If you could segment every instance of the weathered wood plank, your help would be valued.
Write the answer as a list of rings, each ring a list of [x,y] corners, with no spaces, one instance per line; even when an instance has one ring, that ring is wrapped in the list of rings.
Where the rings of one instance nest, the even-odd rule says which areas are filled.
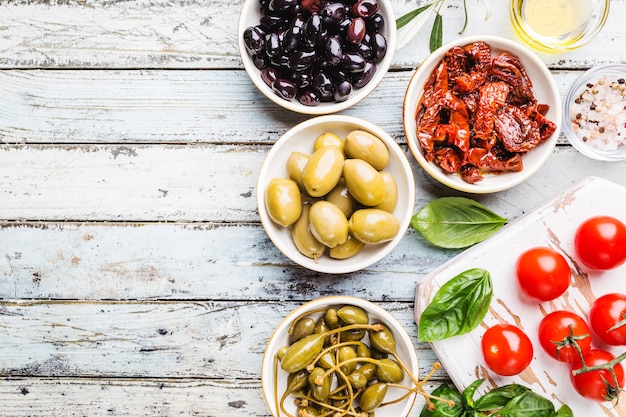
[[[199,0],[162,0],[129,2],[117,0],[101,3],[96,6],[88,2],[78,1],[52,2],[44,0],[29,2],[17,0],[4,1],[0,13],[0,67],[5,68],[241,68],[236,33],[241,0],[203,2]],[[568,68],[580,68],[612,59],[612,47],[626,42],[626,34],[620,29],[619,20],[626,12],[626,0],[612,0],[608,26],[591,44],[576,51],[557,55],[542,54],[542,59],[553,67]],[[480,1],[468,2],[470,18],[465,35],[489,34],[518,39],[511,27],[508,13],[509,1],[491,1],[492,17],[484,22],[484,10]],[[394,67],[415,67],[428,54],[428,38],[431,22],[427,23],[419,38],[396,53]],[[459,2],[451,2],[444,14],[444,40],[448,41],[458,37],[463,26],[464,14]],[[397,17],[417,7],[418,3],[394,0],[394,11]]]
[[[0,230],[0,299],[104,299],[127,300],[143,299],[230,300],[297,300],[326,295],[347,294],[374,300],[412,301],[417,280],[459,252],[431,247],[414,232],[408,232],[398,247],[390,255],[363,271],[352,274],[329,276],[302,269],[281,254],[271,242],[259,224],[174,224],[151,223],[147,224],[69,223],[28,223],[24,224],[5,224]]]
[[[282,109],[258,92],[244,71],[129,71],[109,70],[95,71],[58,70],[40,71],[0,70],[0,89],[2,96],[0,103],[0,141],[12,143],[202,143],[272,143],[290,128],[309,117]],[[405,141],[402,123],[402,100],[413,71],[390,72],[375,91],[359,104],[343,112],[378,124],[400,142]],[[580,71],[555,71],[554,75],[562,96]]]
[[[257,380],[232,379],[116,379],[34,378],[12,378],[0,381],[0,401],[3,405],[2,415],[6,417],[77,416],[102,417],[173,416],[218,416],[269,417],[270,413],[261,392],[261,383]],[[419,396],[410,417],[418,416],[424,402]],[[435,381],[424,384],[426,391],[431,392],[439,383]]]
[[[290,302],[272,303],[244,301],[240,302],[126,302],[122,303],[5,301],[0,304],[1,327],[0,340],[0,375],[52,377],[100,377],[163,378],[259,379],[264,349],[274,329],[288,313],[301,304]],[[402,324],[413,341],[418,354],[422,374],[429,372],[436,357],[426,344],[417,342],[417,332],[413,317],[412,303],[396,303],[384,302],[380,304]],[[437,379],[445,378],[445,372],[438,370]]]
[[[195,146],[155,145],[0,145],[0,219],[12,220],[140,221],[184,221],[221,222],[258,221],[256,194],[257,175],[269,147],[265,145],[251,146],[199,144]],[[490,196],[476,196],[511,217],[531,208],[583,176],[596,175],[626,185],[626,166],[622,163],[605,163],[588,159],[568,146],[558,148],[542,169],[527,182],[513,189]],[[422,169],[407,150],[407,156],[413,168],[417,189],[416,206],[421,206],[436,196],[458,193],[432,180]]]

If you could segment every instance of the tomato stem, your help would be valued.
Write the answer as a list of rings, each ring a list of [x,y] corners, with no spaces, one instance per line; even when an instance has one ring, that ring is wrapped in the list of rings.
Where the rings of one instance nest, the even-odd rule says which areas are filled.
[[[626,326],[626,313],[622,313],[622,320],[616,323],[615,325],[608,329],[607,333],[608,332],[615,330],[623,326]]]

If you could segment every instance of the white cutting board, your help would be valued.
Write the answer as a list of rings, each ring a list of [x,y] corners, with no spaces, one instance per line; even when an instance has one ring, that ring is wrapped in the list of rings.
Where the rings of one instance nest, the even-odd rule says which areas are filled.
[[[575,312],[586,318],[586,313],[594,299],[608,292],[626,292],[626,264],[611,271],[602,272],[590,271],[576,260],[573,243],[576,228],[586,218],[600,214],[613,216],[626,223],[626,188],[596,177],[589,177],[573,185],[539,207],[505,226],[489,239],[468,249],[425,277],[417,286],[415,301],[415,321],[419,324],[419,317],[439,288],[451,278],[470,268],[483,268],[490,272],[493,282],[494,295],[490,309],[480,326],[468,334],[451,338],[430,344],[455,384],[461,390],[475,380],[481,378],[486,379],[478,392],[511,383],[518,383],[532,388],[536,393],[552,400],[557,409],[562,402],[568,404],[576,417],[626,417],[626,393],[622,392],[618,405],[591,402],[578,395],[571,385],[569,378],[569,366],[549,357],[542,349],[536,336],[540,319],[550,311],[565,309]],[[521,299],[515,276],[515,262],[522,251],[535,246],[549,246],[561,252],[569,262],[572,269],[572,284],[565,294],[553,301],[540,303]],[[487,369],[482,356],[480,342],[486,328],[501,322],[515,324],[524,330],[533,342],[534,356],[531,365],[520,374],[512,377],[501,377]],[[596,342],[594,346],[606,349],[617,355],[624,351],[626,347],[610,347]]]

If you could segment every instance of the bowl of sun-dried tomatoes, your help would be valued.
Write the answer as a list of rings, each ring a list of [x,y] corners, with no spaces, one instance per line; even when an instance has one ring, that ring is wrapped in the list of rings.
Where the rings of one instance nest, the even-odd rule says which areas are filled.
[[[516,186],[531,177],[548,159],[554,151],[562,120],[560,94],[553,78],[545,64],[529,48],[510,40],[492,36],[460,38],[440,48],[427,57],[413,74],[406,91],[403,108],[403,122],[405,134],[411,151],[418,162],[432,177],[449,187],[466,192],[480,194],[497,192]]]

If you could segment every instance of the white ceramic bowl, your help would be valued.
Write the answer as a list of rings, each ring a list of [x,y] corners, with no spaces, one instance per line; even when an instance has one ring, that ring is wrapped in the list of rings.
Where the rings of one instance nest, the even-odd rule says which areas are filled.
[[[257,201],[259,214],[263,225],[269,237],[279,250],[294,262],[311,270],[327,273],[348,273],[362,269],[378,261],[394,249],[403,237],[409,225],[415,202],[415,186],[413,174],[406,155],[390,135],[375,125],[355,117],[342,115],[325,115],[313,118],[298,124],[283,135],[273,146],[266,157],[260,171],[257,187]],[[293,242],[290,228],[286,228],[273,222],[267,212],[265,202],[265,189],[270,180],[277,177],[287,178],[286,163],[291,152],[298,151],[311,155],[315,139],[322,133],[332,132],[343,138],[354,129],[365,130],[379,137],[386,145],[390,154],[390,161],[385,170],[392,174],[398,186],[398,199],[394,213],[400,224],[399,232],[393,240],[383,243],[367,245],[361,252],[348,259],[332,259],[326,254],[316,261],[301,254]]]
[[[331,296],[317,299],[298,307],[281,322],[270,338],[265,351],[262,363],[262,386],[264,397],[273,417],[282,417],[286,415],[277,411],[274,388],[275,382],[275,373],[274,359],[279,349],[284,346],[288,345],[288,330],[295,318],[307,315],[316,319],[323,315],[326,308],[347,305],[351,305],[363,308],[368,314],[370,323],[384,323],[392,331],[396,344],[396,351],[401,359],[416,377],[419,375],[418,361],[414,345],[403,326],[390,314],[382,308],[371,302],[358,298],[346,296]],[[395,404],[379,408],[375,410],[376,417],[404,417],[409,414],[415,402],[416,393]],[[278,363],[277,382],[279,398],[286,389],[287,373],[282,370]],[[389,388],[385,399],[389,401],[398,398],[407,391],[396,388]],[[285,401],[285,408],[294,416],[295,407],[293,403],[293,396]],[[405,373],[405,379],[400,383],[407,386],[412,386],[412,382]],[[367,335],[363,342],[368,342]]]
[[[378,0],[380,13],[384,19],[384,25],[381,29],[381,33],[385,36],[387,44],[387,51],[383,59],[376,64],[377,69],[372,79],[363,88],[354,88],[347,100],[340,102],[323,102],[315,106],[306,106],[295,100],[286,100],[276,94],[262,79],[260,71],[254,64],[246,49],[243,34],[246,28],[258,25],[261,17],[259,0],[244,0],[238,26],[238,42],[240,55],[245,69],[255,86],[268,98],[277,104],[292,111],[304,114],[318,115],[334,113],[348,108],[358,103],[370,94],[382,80],[390,67],[395,49],[396,41],[396,31],[395,18],[390,0]]]
[[[569,88],[565,96],[563,106],[563,131],[570,142],[579,152],[593,159],[604,161],[622,161],[626,159],[626,136],[622,134],[619,138],[616,134],[619,130],[623,130],[624,122],[626,118],[626,112],[624,105],[626,98],[626,64],[606,64],[594,67],[580,75]],[[584,117],[588,116],[598,118],[607,116],[611,112],[610,122],[606,124],[604,136],[608,136],[608,125],[614,129],[611,135],[613,143],[622,143],[616,147],[604,145],[594,140],[585,140],[584,136],[588,133],[583,134],[580,129],[574,130],[577,125],[574,121],[579,113],[585,113]],[[601,107],[609,102],[609,98],[601,98],[605,93],[593,94],[593,88],[589,88],[587,84],[596,85],[601,78],[605,80],[605,87],[613,84],[619,88],[609,88],[605,91],[610,91],[611,109],[604,108],[602,113],[591,110],[591,106]],[[580,107],[575,104],[575,100],[586,98],[588,93],[592,93],[589,98],[593,101],[583,100]],[[599,133],[599,124],[589,124],[588,127],[593,127],[586,132],[595,131]],[[617,113],[613,109],[613,105],[617,106]]]
[[[474,36],[460,38],[443,46],[428,56],[415,71],[410,81],[404,98],[403,111],[403,125],[408,144],[414,156],[423,169],[440,182],[450,187],[464,192],[480,194],[497,192],[516,186],[529,178],[546,162],[553,152],[560,130],[562,117],[561,100],[557,86],[551,74],[545,64],[528,48],[514,41],[492,36]],[[472,184],[466,182],[457,174],[451,174],[444,171],[438,166],[426,160],[417,137],[417,130],[415,117],[417,108],[424,89],[424,85],[431,73],[439,63],[446,52],[453,46],[464,46],[479,41],[484,41],[492,47],[492,55],[506,51],[516,56],[524,67],[533,85],[533,92],[539,103],[549,104],[550,108],[545,117],[556,124],[557,128],[552,136],[525,155],[523,161],[524,167],[522,171],[497,174],[486,173],[482,181]]]

